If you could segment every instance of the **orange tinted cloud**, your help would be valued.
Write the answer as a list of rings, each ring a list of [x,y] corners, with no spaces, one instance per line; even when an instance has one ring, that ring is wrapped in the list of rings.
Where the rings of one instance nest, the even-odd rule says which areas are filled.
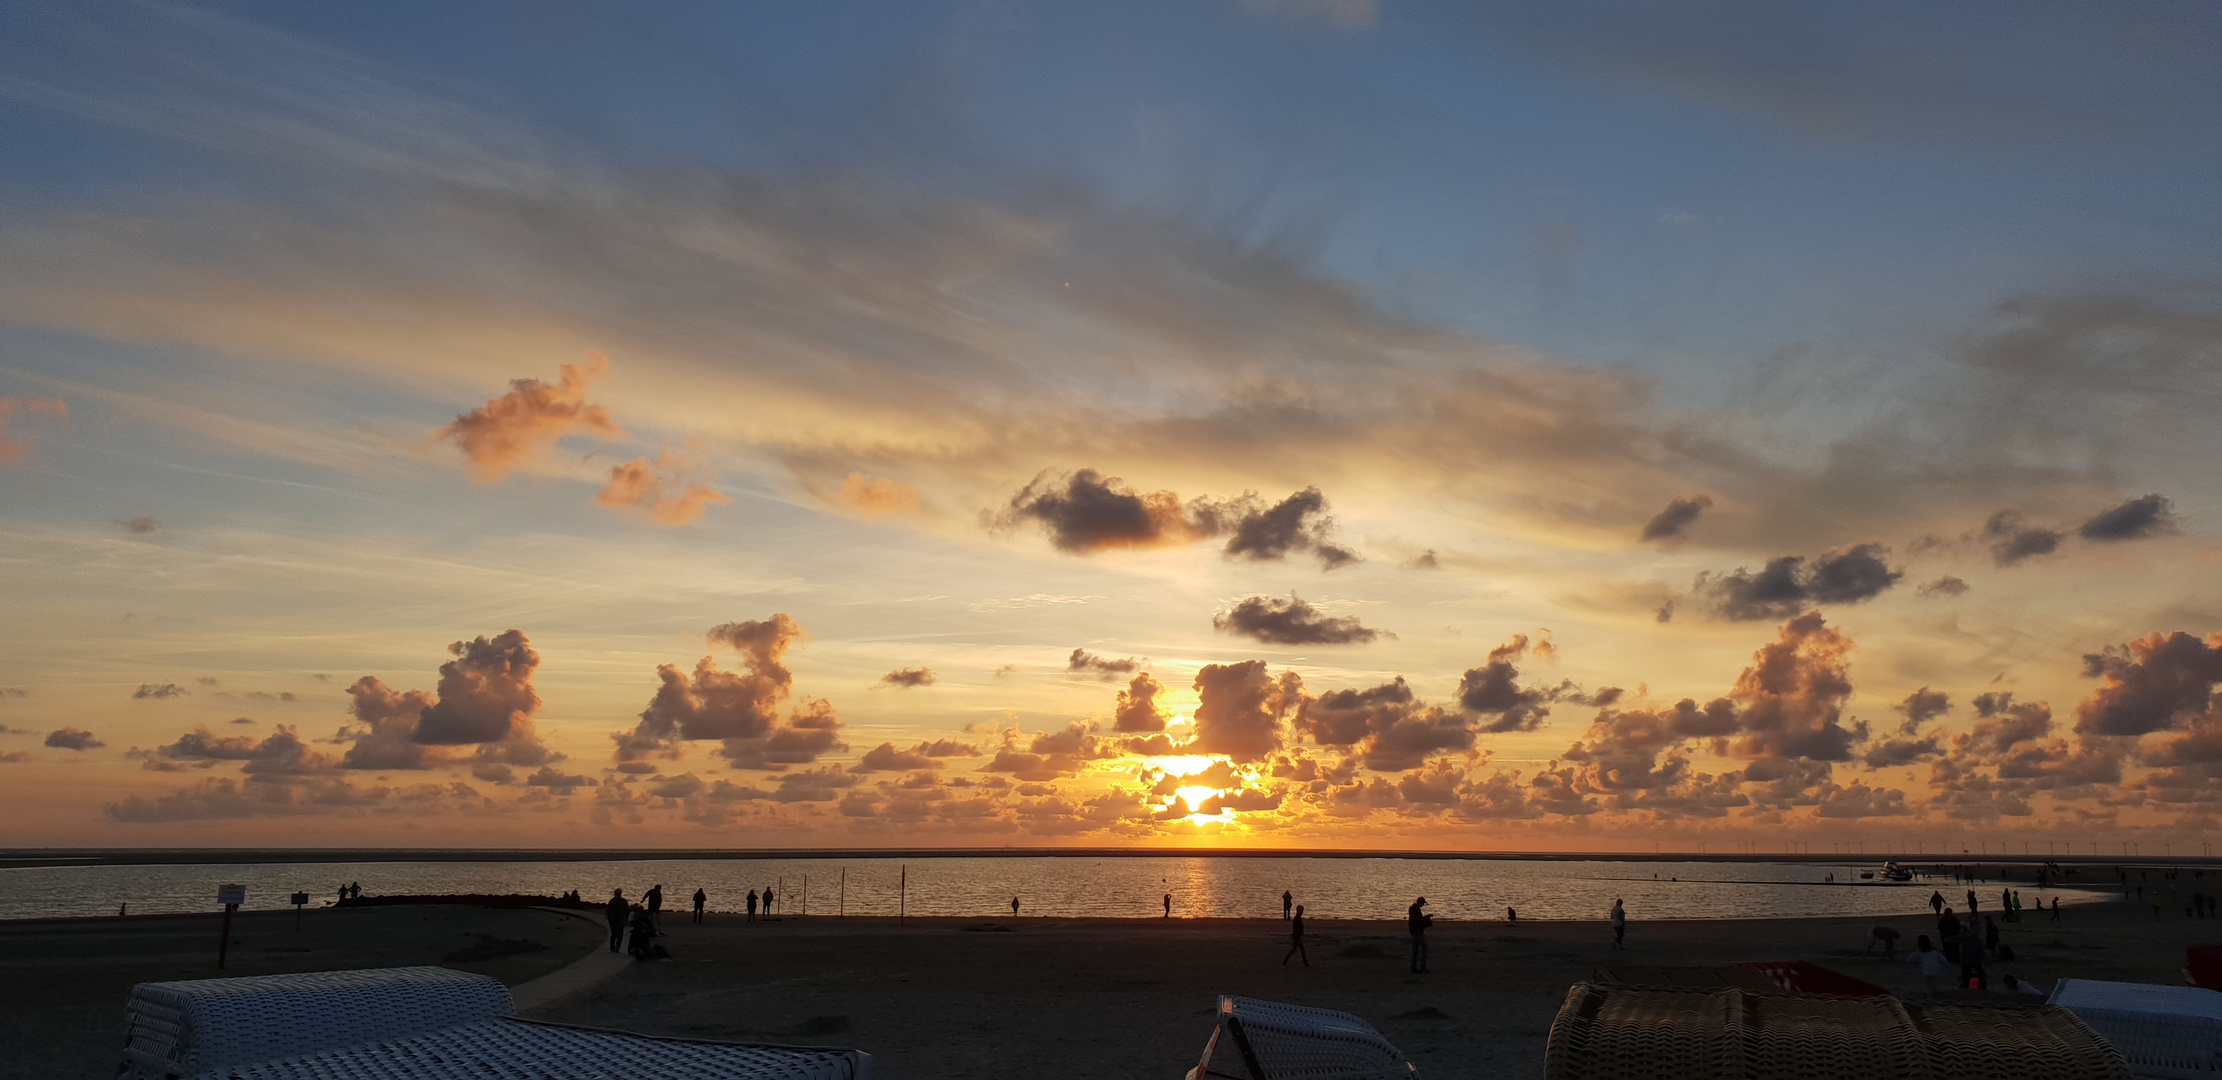
[[[66,418],[69,412],[66,403],[56,400],[31,397],[12,397],[0,397],[0,463],[12,463],[26,459],[36,446],[30,439],[9,437],[5,427],[10,417],[20,413],[31,415],[43,414]]]
[[[604,407],[586,402],[589,381],[607,374],[607,357],[591,352],[585,365],[567,364],[560,367],[560,382],[552,384],[529,378],[512,380],[510,392],[462,415],[434,435],[435,440],[452,439],[464,450],[473,479],[496,483],[573,431],[613,438],[623,435]]]
[[[917,488],[913,485],[901,484],[885,477],[873,477],[851,472],[833,498],[837,504],[869,516],[918,513],[920,506]]]
[[[667,452],[652,464],[645,457],[613,467],[609,481],[597,495],[596,503],[607,508],[642,512],[657,524],[667,526],[685,525],[700,519],[709,505],[729,503],[731,498],[704,484],[689,481],[688,475],[693,469],[688,463]]]

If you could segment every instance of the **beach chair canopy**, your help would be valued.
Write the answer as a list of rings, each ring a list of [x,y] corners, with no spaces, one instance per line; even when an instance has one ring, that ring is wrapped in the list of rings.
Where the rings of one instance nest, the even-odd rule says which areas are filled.
[[[2133,1074],[2142,1077],[2188,1078],[2192,1080],[2222,1080],[2222,992],[2195,987],[2115,982],[2085,979],[2061,979],[2047,1001],[2070,1010],[2112,1044],[2127,1061]]]
[[[516,1019],[507,988],[487,977],[428,967],[316,973],[148,984],[135,987],[127,1007],[127,1042],[118,1080],[435,1080],[469,1077],[479,1080],[802,1080],[867,1080],[870,1057],[857,1051],[670,1039]]]
[[[1716,1077],[1766,1080],[2128,1080],[2132,1076],[2122,1057],[2074,1014],[2053,1006],[2011,1008],[1959,1003],[1906,1003],[1890,997],[1763,994],[1737,988],[1646,987],[1584,983],[1574,985],[1547,1037],[1544,1080],[1709,1080]]]
[[[1187,1074],[1188,1080],[1411,1080],[1417,1072],[1401,1053],[1365,1021],[1345,1012],[1228,996],[1220,997],[1216,1024],[1197,1067]]]

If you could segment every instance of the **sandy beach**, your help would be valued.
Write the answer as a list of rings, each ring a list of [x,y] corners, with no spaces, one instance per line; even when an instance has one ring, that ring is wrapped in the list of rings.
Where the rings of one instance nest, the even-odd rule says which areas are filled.
[[[697,927],[682,913],[667,916],[669,961],[626,965],[610,978],[531,1013],[541,1019],[668,1035],[852,1046],[871,1052],[884,1078],[1177,1076],[1196,1061],[1218,993],[1232,993],[1345,1009],[1372,1021],[1431,1077],[1518,1077],[1539,1075],[1545,1035],[1568,986],[1605,966],[1718,964],[1745,960],[1808,959],[1908,995],[1921,992],[1910,964],[1860,954],[1872,918],[1633,922],[1627,952],[1612,952],[1604,922],[1440,922],[1432,932],[1432,973],[1410,975],[1401,923],[1344,921],[1310,924],[1310,968],[1282,964],[1287,926],[1278,920],[885,919],[787,918],[762,923],[717,913]],[[0,948],[7,1077],[106,1077],[114,1070],[125,994],[134,981],[214,976],[214,916],[25,922],[0,925]],[[292,915],[254,915],[236,923],[230,974],[432,963],[487,973],[515,986],[569,964],[599,946],[599,927],[568,914],[439,906],[310,911],[295,934]],[[2222,942],[2222,924],[2125,903],[2070,908],[2059,925],[2042,916],[2000,928],[2020,959],[1991,967],[2048,984],[2061,975],[2179,983],[2185,945]],[[1925,912],[1888,920],[1910,942],[1933,923]]]

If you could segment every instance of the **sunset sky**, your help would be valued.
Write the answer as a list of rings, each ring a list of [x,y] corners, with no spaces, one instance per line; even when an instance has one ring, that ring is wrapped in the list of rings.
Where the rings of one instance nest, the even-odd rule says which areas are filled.
[[[1749,5],[1260,0],[1032,4],[988,0],[875,4],[13,4],[0,12],[0,845],[864,847],[1126,845],[1622,850],[2144,845],[2195,851],[2222,807],[2222,124],[2222,11],[2207,5]]]

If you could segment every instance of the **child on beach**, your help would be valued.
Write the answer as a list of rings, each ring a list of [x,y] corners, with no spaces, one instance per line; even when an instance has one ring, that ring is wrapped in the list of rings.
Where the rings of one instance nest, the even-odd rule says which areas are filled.
[[[1913,963],[1921,974],[1926,993],[1932,996],[1937,992],[1939,979],[1947,972],[1945,957],[1933,947],[1928,935],[1919,935],[1915,950],[1909,954],[1909,962]]]

